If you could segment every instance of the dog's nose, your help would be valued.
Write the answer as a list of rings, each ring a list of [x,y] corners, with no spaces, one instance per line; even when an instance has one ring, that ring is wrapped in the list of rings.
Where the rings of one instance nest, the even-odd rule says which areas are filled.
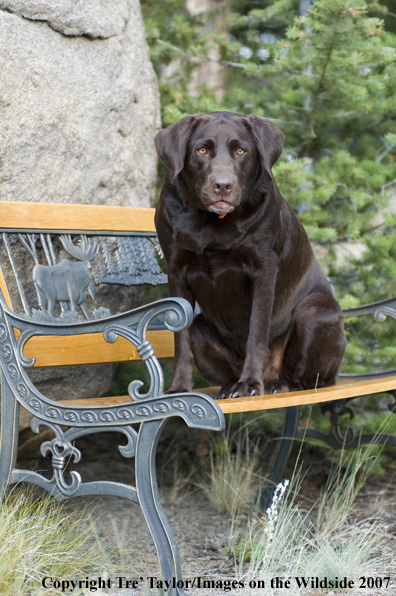
[[[229,194],[231,191],[233,187],[233,182],[231,178],[230,177],[222,176],[218,176],[214,179],[213,184],[213,189],[216,194]]]

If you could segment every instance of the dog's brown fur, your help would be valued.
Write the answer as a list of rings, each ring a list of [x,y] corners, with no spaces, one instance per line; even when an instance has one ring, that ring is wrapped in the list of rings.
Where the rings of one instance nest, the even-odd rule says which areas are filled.
[[[346,346],[341,309],[335,299],[330,285],[320,268],[302,224],[280,193],[270,170],[282,152],[284,134],[263,119],[252,115],[246,116],[228,112],[215,112],[194,117],[188,116],[158,133],[154,143],[168,170],[155,218],[159,240],[168,265],[170,295],[186,298],[193,306],[198,303],[201,311],[189,329],[176,334],[174,367],[171,392],[192,391],[194,361],[204,376],[221,387],[218,397],[232,397],[321,387],[335,384]]]

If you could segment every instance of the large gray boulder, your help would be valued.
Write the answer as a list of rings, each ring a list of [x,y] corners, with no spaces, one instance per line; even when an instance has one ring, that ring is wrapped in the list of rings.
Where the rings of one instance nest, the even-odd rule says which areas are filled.
[[[24,200],[148,206],[153,198],[156,175],[156,158],[152,138],[159,125],[159,102],[157,81],[150,61],[138,0],[79,0],[0,0],[0,192],[2,200]]]
[[[152,138],[160,125],[160,107],[157,81],[151,64],[138,0],[15,0],[0,0],[0,200],[119,205],[149,207],[153,202],[156,177],[156,154]],[[110,385],[113,367],[91,366],[79,371],[67,369],[35,371],[39,388],[56,399],[105,395]],[[131,308],[139,301],[139,292],[132,290],[124,299],[126,307]],[[26,258],[22,250],[19,259]]]

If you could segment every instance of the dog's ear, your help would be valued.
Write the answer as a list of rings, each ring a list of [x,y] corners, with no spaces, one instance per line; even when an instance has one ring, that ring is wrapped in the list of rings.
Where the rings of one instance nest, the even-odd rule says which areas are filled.
[[[181,120],[158,132],[154,138],[155,145],[158,153],[161,159],[169,170],[172,179],[174,181],[183,168],[186,156],[188,140],[194,129],[196,124],[197,118],[193,116],[184,116]]]
[[[256,142],[260,157],[261,163],[266,172],[272,177],[271,170],[272,167],[279,158],[282,152],[284,139],[284,134],[276,127],[272,125],[263,118],[253,115],[248,115],[246,118],[250,131],[251,131]]]

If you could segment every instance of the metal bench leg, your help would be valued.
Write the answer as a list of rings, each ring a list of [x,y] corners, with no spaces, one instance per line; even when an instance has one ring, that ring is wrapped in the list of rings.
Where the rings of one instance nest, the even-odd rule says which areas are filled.
[[[1,431],[0,454],[0,502],[4,502],[11,474],[16,465],[18,445],[19,421],[20,404],[16,399],[5,380],[2,377],[1,412]]]
[[[166,591],[167,596],[187,596],[182,588],[177,586],[177,582],[182,579],[178,550],[174,536],[164,512],[160,501],[156,477],[155,462],[156,450],[159,438],[167,420],[155,420],[142,423],[138,437],[135,460],[136,470],[136,486],[140,505],[156,547],[160,565],[161,580],[172,581],[171,585]]]
[[[289,457],[297,431],[299,419],[299,406],[294,406],[287,408],[284,428],[280,448],[269,481],[260,498],[260,510],[265,512],[271,503],[274,491],[276,487],[281,479]]]

